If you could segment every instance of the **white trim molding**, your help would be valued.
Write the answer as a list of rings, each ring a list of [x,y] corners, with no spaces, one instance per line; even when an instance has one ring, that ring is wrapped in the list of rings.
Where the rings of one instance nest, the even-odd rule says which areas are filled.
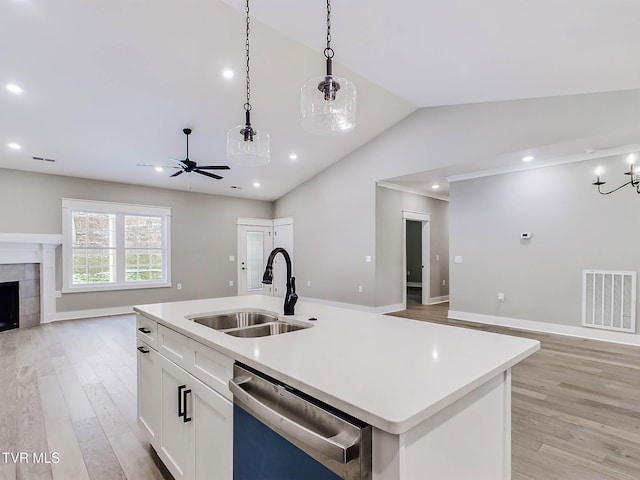
[[[55,289],[55,248],[62,243],[62,234],[21,234],[1,233],[0,238],[0,264],[14,264],[31,263],[40,264],[40,322],[45,323],[52,320],[56,310]]]
[[[414,211],[408,210],[402,210],[402,218],[408,220],[430,222],[430,214],[428,213]]]
[[[125,306],[123,307],[116,307],[96,309],[74,311],[60,312],[56,313],[52,321],[59,321],[80,319],[101,317],[123,315],[134,314],[133,306]]]
[[[377,181],[376,184],[380,187],[403,192],[422,196],[437,199],[443,201],[449,202],[449,197],[441,195],[425,192],[421,190],[413,188],[391,183],[387,181]]]
[[[347,303],[315,298],[304,297],[303,300],[307,302],[330,306],[355,310],[370,313],[382,314],[400,311],[405,309],[403,304],[396,304],[377,307],[373,307],[355,304]]]
[[[446,296],[432,297],[429,300],[429,305],[431,305],[449,302],[449,295],[444,295]]]
[[[535,321],[481,314],[449,310],[448,313],[448,318],[452,319],[513,328],[530,331],[555,334],[588,339],[597,340],[629,345],[640,346],[640,335],[603,330],[594,329],[568,325],[554,324],[547,322]]]

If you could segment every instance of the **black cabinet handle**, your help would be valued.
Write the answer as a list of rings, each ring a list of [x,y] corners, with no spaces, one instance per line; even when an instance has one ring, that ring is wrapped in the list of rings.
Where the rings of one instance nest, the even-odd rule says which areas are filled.
[[[183,406],[183,391],[186,387],[186,385],[180,385],[182,386],[178,386],[178,417],[182,417],[185,416],[186,418],[186,410]]]
[[[139,346],[141,347],[137,347],[137,350],[144,354],[148,354],[149,352],[149,350],[144,348],[143,346]]]
[[[183,416],[183,422],[185,423],[189,422],[193,419],[192,418],[187,416],[187,395],[191,393],[191,389],[187,389],[183,391],[183,409],[184,407]]]
[[[138,331],[143,332],[141,333],[147,334],[151,333],[151,330],[143,327],[139,328],[138,327]]]

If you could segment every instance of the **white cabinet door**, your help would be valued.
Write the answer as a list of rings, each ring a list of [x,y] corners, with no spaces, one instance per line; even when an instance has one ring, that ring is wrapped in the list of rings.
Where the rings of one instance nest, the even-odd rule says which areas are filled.
[[[161,396],[161,430],[158,454],[176,480],[232,480],[232,449],[233,435],[232,426],[233,410],[231,402],[161,355],[157,355],[160,367]]]
[[[232,426],[233,410],[233,404],[205,385],[196,380],[192,383],[193,393],[193,403],[189,405],[189,411],[193,406],[194,430],[195,476],[195,480],[232,480],[233,476],[233,430]]]
[[[142,341],[138,340],[137,367],[138,374],[137,381],[137,406],[138,424],[146,433],[152,445],[157,448],[160,435],[160,427],[161,405],[159,401],[160,393],[160,366],[157,352]]]
[[[184,392],[190,389],[188,385],[191,376],[172,362],[158,354],[161,373],[161,425],[160,448],[156,451],[176,480],[185,480],[194,478],[193,431],[193,419],[185,422],[185,418],[182,414],[184,410],[184,406],[189,403],[189,394]]]

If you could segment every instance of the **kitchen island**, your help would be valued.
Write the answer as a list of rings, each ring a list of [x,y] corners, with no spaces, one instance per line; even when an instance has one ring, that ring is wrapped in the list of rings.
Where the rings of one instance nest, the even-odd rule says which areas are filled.
[[[238,338],[194,322],[191,318],[241,310],[282,313],[282,299],[263,296],[242,296],[137,306],[139,354],[139,420],[161,458],[177,478],[231,478],[230,460],[225,464],[224,456],[232,456],[231,395],[227,387],[235,361],[251,367],[372,426],[372,479],[389,480],[421,478],[491,480],[510,478],[510,368],[540,348],[537,341],[328,306],[299,300],[295,315],[280,318],[311,327],[283,334],[254,338]],[[167,385],[187,388],[177,368],[194,378],[202,393],[195,392],[190,410],[196,414],[198,400],[214,394],[221,398],[210,399],[219,407],[216,419],[226,418],[216,438],[198,437],[197,419],[192,433],[178,432],[162,414],[166,407],[154,405],[152,390],[180,411],[181,401]],[[217,445],[217,451],[224,452],[215,460],[223,477],[206,477],[214,466],[208,442]],[[172,453],[183,442],[191,442],[194,452]],[[158,362],[170,373],[156,375]]]

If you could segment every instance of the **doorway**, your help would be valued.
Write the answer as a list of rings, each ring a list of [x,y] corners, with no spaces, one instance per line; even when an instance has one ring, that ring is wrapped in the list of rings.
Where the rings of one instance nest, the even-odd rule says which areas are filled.
[[[293,242],[293,221],[291,217],[272,220],[244,218],[238,218],[237,225],[237,235],[238,247],[237,256],[238,274],[237,289],[238,295],[249,295],[258,294],[284,297],[286,290],[286,265],[282,256],[276,256],[273,265],[273,285],[263,285],[262,280],[267,260],[270,253],[274,248],[279,247],[285,248],[290,255],[294,265]]]
[[[403,211],[403,303],[405,308],[412,305],[429,305],[430,293],[430,217],[429,213]]]

